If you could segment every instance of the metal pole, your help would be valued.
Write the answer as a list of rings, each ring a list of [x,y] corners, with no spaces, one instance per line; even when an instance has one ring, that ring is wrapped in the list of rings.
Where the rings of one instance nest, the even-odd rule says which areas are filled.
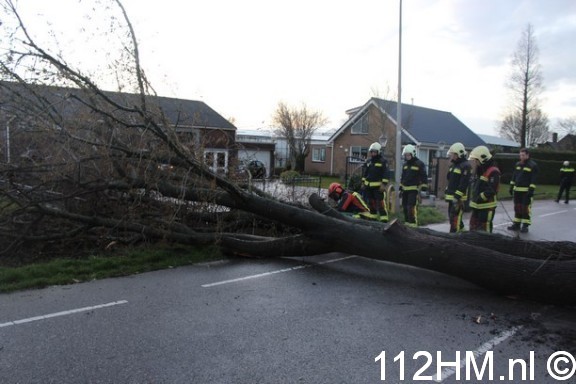
[[[396,164],[395,169],[395,188],[396,192],[395,211],[398,216],[400,213],[400,199],[398,198],[400,185],[400,181],[402,170],[401,140],[401,121],[402,117],[401,112],[401,79],[402,57],[402,0],[399,0],[399,45],[398,68],[398,94],[396,120],[396,153],[395,160]]]

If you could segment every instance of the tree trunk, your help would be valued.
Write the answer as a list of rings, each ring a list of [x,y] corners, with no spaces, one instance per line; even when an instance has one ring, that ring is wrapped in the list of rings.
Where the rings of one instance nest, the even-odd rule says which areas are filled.
[[[308,236],[332,245],[337,250],[370,258],[414,266],[439,272],[458,277],[493,291],[508,295],[516,295],[547,302],[567,304],[576,304],[576,259],[575,244],[567,242],[549,242],[545,248],[536,242],[523,242],[525,255],[518,255],[518,241],[495,235],[489,235],[492,241],[483,241],[481,247],[478,240],[486,236],[473,234],[469,236],[436,236],[430,231],[412,230],[397,222],[384,226],[378,231],[371,227],[342,220],[336,220],[340,222],[328,228],[317,226],[314,230],[307,232]],[[323,200],[316,195],[311,195],[310,202],[315,209],[322,212],[331,212]]]

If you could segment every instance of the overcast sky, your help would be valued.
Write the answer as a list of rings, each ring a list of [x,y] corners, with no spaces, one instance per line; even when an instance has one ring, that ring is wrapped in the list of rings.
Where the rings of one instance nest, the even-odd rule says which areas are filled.
[[[236,126],[243,129],[265,128],[271,126],[271,117],[279,101],[298,106],[304,103],[311,109],[321,111],[330,121],[329,127],[337,128],[345,121],[347,109],[362,105],[372,96],[396,99],[398,79],[399,0],[167,0],[157,1],[123,0],[139,38],[144,67],[160,95],[204,101],[226,118],[234,118]],[[542,97],[542,108],[548,115],[554,128],[556,119],[576,115],[576,0],[403,0],[402,61],[402,102],[451,112],[476,133],[497,134],[497,123],[509,102],[506,85],[512,55],[528,23],[533,24],[545,88]]]

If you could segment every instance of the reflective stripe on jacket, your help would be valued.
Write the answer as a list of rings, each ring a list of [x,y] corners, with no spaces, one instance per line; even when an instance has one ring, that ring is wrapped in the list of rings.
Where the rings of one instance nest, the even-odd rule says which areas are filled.
[[[417,190],[423,187],[427,187],[428,183],[426,170],[426,166],[421,160],[416,157],[412,157],[412,159],[404,162],[402,170],[401,181],[401,186],[404,191]]]
[[[377,155],[368,159],[363,167],[362,182],[365,186],[372,187],[380,187],[382,183],[386,184],[389,182],[389,178],[388,173],[389,173],[387,161],[383,159],[381,155]]]
[[[471,163],[464,158],[458,158],[457,160],[452,162],[447,175],[448,183],[445,194],[445,200],[448,201],[459,200],[466,201],[468,197],[467,194],[471,173]]]
[[[560,176],[562,181],[565,181],[572,182],[574,176],[575,170],[573,167],[562,167],[560,170]]]
[[[496,167],[491,165],[486,168],[482,167],[480,171],[484,170],[483,174],[477,178],[473,186],[470,207],[474,209],[489,209],[496,208],[497,204],[497,195],[499,187],[500,177],[500,170]]]
[[[510,183],[513,187],[514,191],[521,192],[528,192],[530,188],[534,190],[536,187],[536,177],[538,172],[538,168],[537,163],[530,159],[525,162],[527,163],[517,162],[515,167]]]

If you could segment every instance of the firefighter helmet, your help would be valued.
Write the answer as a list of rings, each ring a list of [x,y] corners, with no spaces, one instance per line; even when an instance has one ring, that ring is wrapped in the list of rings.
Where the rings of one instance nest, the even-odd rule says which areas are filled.
[[[564,161],[563,164],[564,167],[568,167],[569,165],[569,161]]]
[[[416,147],[410,143],[403,148],[402,155],[409,154],[411,154],[414,158],[416,155]]]
[[[369,148],[369,152],[376,151],[376,152],[380,152],[381,148],[381,145],[377,142],[375,142],[371,144]]]
[[[457,157],[464,157],[466,156],[466,152],[465,148],[463,144],[459,142],[455,142],[457,143],[452,144],[448,150],[447,155],[450,156],[450,154],[455,154],[459,156]]]
[[[343,191],[343,190],[342,186],[338,183],[332,183],[329,185],[328,192],[328,196],[334,198],[339,198],[341,195]]]
[[[475,159],[479,161],[480,163],[481,164],[485,164],[484,163],[492,158],[492,155],[489,150],[486,146],[478,146],[472,150],[469,156],[469,160]]]

